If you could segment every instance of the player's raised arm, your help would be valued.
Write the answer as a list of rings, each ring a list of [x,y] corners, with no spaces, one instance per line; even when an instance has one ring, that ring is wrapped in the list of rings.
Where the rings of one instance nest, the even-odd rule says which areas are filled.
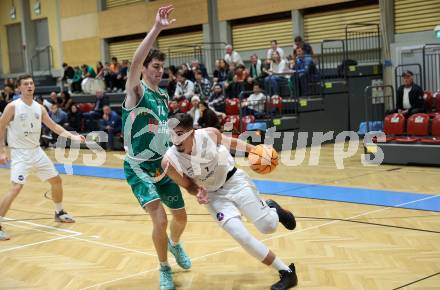
[[[8,159],[7,158],[5,148],[5,135],[6,129],[9,123],[13,120],[15,111],[15,107],[13,103],[11,103],[6,106],[4,111],[1,117],[0,118],[0,164],[2,164],[6,163]]]
[[[133,57],[130,70],[128,74],[126,85],[127,97],[125,104],[126,108],[133,108],[137,103],[138,99],[142,95],[142,91],[140,87],[140,79],[143,63],[154,43],[161,30],[173,23],[176,19],[169,19],[170,14],[174,9],[172,5],[168,5],[170,6],[160,7],[156,15],[155,21],[153,26],[139,46],[136,50]]]

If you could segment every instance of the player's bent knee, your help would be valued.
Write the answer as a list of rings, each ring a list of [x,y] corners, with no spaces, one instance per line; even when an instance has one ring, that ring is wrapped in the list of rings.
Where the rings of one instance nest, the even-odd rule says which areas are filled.
[[[176,210],[173,210],[171,211],[173,216],[173,218],[176,222],[181,223],[186,223],[187,221],[187,217],[186,210],[184,209],[180,209]]]
[[[270,215],[266,215],[265,217],[259,220],[255,223],[255,225],[260,232],[264,234],[271,234],[275,232],[277,228],[278,222],[278,220]]]

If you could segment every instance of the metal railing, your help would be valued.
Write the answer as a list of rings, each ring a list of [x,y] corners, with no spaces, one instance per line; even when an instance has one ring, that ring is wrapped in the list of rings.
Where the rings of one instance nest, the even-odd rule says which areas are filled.
[[[367,86],[364,90],[365,111],[366,133],[370,132],[371,121],[383,121],[387,113],[395,108],[394,88],[390,85],[378,85],[374,86]],[[387,94],[387,88],[391,92]]]
[[[36,53],[31,57],[31,63],[30,61],[32,75],[35,71],[46,71],[50,74],[51,74],[52,62],[53,52],[52,54],[52,49],[51,45],[47,45],[46,47],[38,48],[35,49]],[[42,59],[41,57],[43,53],[46,53],[47,59],[47,61],[46,68],[42,66],[42,62],[41,64]]]
[[[428,44],[424,45],[422,50],[423,52],[423,89],[432,91],[433,92],[440,90],[440,43],[435,44]]]
[[[346,54],[345,59],[348,60],[350,59],[355,60],[360,64],[382,64],[382,57],[380,33],[380,28],[379,24],[369,23],[354,23],[346,25],[345,34]]]
[[[345,44],[344,40],[325,40],[321,42],[321,51],[319,63],[319,69],[321,77],[321,80],[330,79],[345,79],[346,75],[346,70],[344,65],[345,57]]]

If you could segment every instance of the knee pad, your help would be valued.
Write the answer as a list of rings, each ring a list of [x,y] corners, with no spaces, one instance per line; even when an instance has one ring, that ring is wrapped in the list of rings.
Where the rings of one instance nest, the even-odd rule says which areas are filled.
[[[278,224],[278,218],[276,215],[268,214],[267,215],[260,219],[255,222],[255,225],[260,232],[264,234],[270,234],[275,232]]]

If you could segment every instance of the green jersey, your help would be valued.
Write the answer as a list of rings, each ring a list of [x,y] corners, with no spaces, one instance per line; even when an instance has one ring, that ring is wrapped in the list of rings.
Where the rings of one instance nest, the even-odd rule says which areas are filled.
[[[150,162],[160,165],[163,156],[170,145],[170,138],[167,121],[168,119],[168,94],[163,90],[155,91],[149,88],[147,84],[142,81],[140,82],[144,92],[137,105],[130,109],[125,108],[125,103],[123,104],[122,119],[124,139],[124,147],[127,154],[126,158],[139,163]]]

